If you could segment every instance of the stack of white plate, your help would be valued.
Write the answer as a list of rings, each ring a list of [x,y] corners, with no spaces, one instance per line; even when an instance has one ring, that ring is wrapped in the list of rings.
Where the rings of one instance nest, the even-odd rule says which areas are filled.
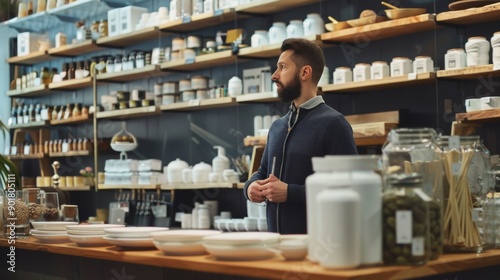
[[[109,246],[109,243],[105,240],[103,238],[106,234],[104,230],[107,228],[121,228],[125,225],[111,224],[83,224],[81,225],[70,225],[66,226],[68,234],[69,239],[73,242],[80,246]]]
[[[209,253],[219,259],[228,260],[256,260],[265,259],[273,257],[277,253],[281,253],[276,249],[279,244],[280,236],[278,233],[262,232],[232,232],[228,233],[225,233],[203,237],[203,245]]]
[[[153,239],[151,236],[151,233],[156,232],[165,231],[169,229],[165,227],[123,227],[121,228],[108,228],[104,229],[106,234],[103,238],[111,244],[119,247],[128,248],[154,248]]]
[[[42,221],[34,221],[30,223],[34,226],[34,229],[30,231],[32,236],[42,242],[47,243],[53,243],[70,242],[67,234],[66,225],[76,225],[79,223],[75,222],[53,221],[48,222]]]
[[[203,237],[221,234],[221,231],[213,230],[171,230],[169,231],[155,232],[151,233],[154,245],[165,254],[170,255],[202,255],[207,253],[203,245]]]

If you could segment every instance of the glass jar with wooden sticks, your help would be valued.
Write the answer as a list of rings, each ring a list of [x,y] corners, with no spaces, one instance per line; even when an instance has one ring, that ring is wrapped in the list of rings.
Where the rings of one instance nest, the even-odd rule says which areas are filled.
[[[391,175],[398,174],[408,174],[415,173],[421,176],[422,191],[433,200],[428,202],[429,214],[429,238],[431,246],[431,250],[429,256],[429,260],[434,260],[439,258],[443,250],[443,236],[442,232],[443,202],[442,175],[442,164],[440,156],[440,151],[436,142],[437,134],[435,130],[431,128],[396,128],[389,132],[387,140],[382,149],[383,154],[382,158],[384,169],[384,177],[387,178]],[[385,186],[389,185],[386,178]]]
[[[486,201],[486,196],[489,191],[489,152],[482,144],[479,136],[440,136],[438,142],[440,147],[444,170],[443,175],[444,203],[444,250],[451,252],[475,252],[479,253],[494,246],[494,224],[489,215],[483,211],[483,206]]]

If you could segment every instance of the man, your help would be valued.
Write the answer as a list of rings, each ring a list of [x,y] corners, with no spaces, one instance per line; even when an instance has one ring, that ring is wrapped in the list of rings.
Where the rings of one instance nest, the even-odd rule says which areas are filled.
[[[278,97],[282,102],[291,102],[290,111],[284,116],[273,123],[269,131],[267,144],[264,151],[260,167],[245,184],[244,195],[248,200],[258,203],[267,201],[267,222],[269,231],[285,234],[307,234],[306,216],[305,178],[313,173],[311,158],[334,154],[338,155],[357,154],[351,127],[342,114],[325,104],[323,98],[317,95],[317,84],[323,72],[325,61],[322,49],[314,43],[304,39],[292,38],[284,41],[281,48],[281,53],[277,65],[277,70],[273,73],[272,78],[277,85]]]

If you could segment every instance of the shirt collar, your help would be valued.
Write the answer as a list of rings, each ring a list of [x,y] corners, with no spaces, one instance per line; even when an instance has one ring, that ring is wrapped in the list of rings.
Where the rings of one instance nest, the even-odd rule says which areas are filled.
[[[307,109],[311,109],[323,103],[325,103],[324,98],[323,100],[322,96],[316,96],[308,100],[299,106],[301,108]],[[294,103],[292,102],[291,101],[290,110],[294,111],[297,109]]]

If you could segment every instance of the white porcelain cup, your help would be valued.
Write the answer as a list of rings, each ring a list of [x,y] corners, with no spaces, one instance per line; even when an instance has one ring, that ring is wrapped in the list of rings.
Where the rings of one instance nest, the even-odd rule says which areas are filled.
[[[269,44],[281,44],[286,38],[287,34],[286,30],[286,26],[284,22],[274,22],[270,29],[269,28],[268,36],[269,40]]]
[[[267,219],[265,218],[259,218],[257,223],[257,227],[259,231],[266,231],[268,230],[267,223]]]
[[[264,30],[256,30],[254,34],[251,37],[251,47],[258,47],[265,46],[269,44],[269,41],[268,32]]]
[[[258,229],[257,224],[258,226],[258,218],[246,217],[244,218],[244,222],[245,230],[248,231],[257,231]]]
[[[287,38],[299,38],[304,36],[304,30],[303,21],[301,20],[291,20],[289,24],[286,28]]]
[[[216,172],[213,172],[209,173],[209,182],[211,183],[220,182],[221,180],[220,174]]]

